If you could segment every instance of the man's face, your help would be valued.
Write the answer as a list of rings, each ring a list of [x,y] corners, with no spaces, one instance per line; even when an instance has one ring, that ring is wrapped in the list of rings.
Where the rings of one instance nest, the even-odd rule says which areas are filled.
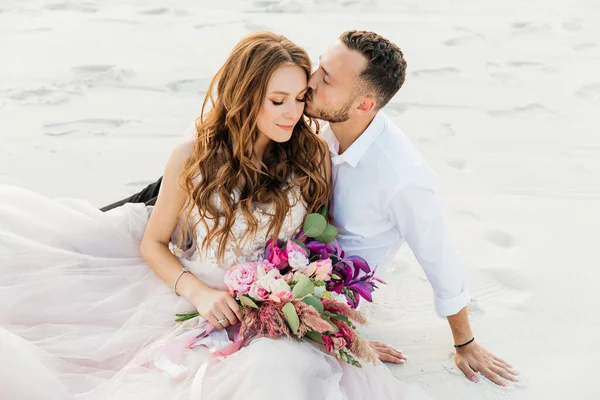
[[[340,40],[320,56],[319,68],[311,75],[308,83],[309,87],[306,98],[305,114],[310,117],[332,122],[344,122],[350,118],[358,95],[358,77],[366,66],[367,61],[359,52],[348,49],[342,42]]]

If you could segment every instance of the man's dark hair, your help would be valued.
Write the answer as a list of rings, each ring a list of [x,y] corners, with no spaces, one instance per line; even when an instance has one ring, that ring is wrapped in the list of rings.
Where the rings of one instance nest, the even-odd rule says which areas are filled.
[[[360,52],[367,59],[367,65],[359,77],[363,81],[366,90],[376,96],[376,109],[378,110],[384,107],[399,90],[404,82],[406,69],[407,64],[399,47],[387,39],[376,33],[368,31],[364,31],[350,30],[345,32],[340,36],[340,40],[350,49]]]

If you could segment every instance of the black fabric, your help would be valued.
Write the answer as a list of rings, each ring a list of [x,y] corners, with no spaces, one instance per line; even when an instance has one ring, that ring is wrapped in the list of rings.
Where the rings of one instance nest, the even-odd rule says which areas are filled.
[[[101,208],[101,211],[105,212],[123,205],[127,203],[144,203],[147,205],[155,205],[162,181],[162,177],[155,182],[149,185],[141,191],[127,198]]]

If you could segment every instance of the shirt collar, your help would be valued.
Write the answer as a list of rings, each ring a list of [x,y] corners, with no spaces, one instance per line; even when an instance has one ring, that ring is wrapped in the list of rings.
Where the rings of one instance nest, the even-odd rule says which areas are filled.
[[[332,161],[333,165],[337,165],[346,163],[355,168],[365,154],[374,143],[385,127],[385,118],[383,112],[378,112],[367,128],[347,150],[341,155],[339,155],[339,142],[328,124],[322,129],[321,136],[327,141],[330,150],[332,154]]]

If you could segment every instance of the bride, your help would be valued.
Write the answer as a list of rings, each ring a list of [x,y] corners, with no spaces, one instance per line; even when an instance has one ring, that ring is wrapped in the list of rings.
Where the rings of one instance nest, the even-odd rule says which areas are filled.
[[[224,288],[224,272],[237,262],[260,260],[268,238],[290,239],[297,232],[307,212],[316,212],[329,202],[329,150],[311,128],[313,121],[303,117],[304,99],[312,66],[306,52],[283,36],[263,32],[249,35],[236,46],[211,83],[193,141],[176,146],[166,166],[161,190],[155,207],[129,203],[104,214],[85,201],[73,199],[50,199],[20,188],[0,184],[0,397],[4,399],[314,399],[422,399],[420,392],[397,381],[383,364],[365,364],[361,369],[339,361],[314,343],[262,338],[245,343],[239,351],[225,358],[209,357],[211,348],[230,341],[234,325],[242,318],[240,308]],[[199,321],[176,324],[174,314],[196,311],[216,328],[197,347],[175,345]],[[211,109],[203,111],[209,100]]]

